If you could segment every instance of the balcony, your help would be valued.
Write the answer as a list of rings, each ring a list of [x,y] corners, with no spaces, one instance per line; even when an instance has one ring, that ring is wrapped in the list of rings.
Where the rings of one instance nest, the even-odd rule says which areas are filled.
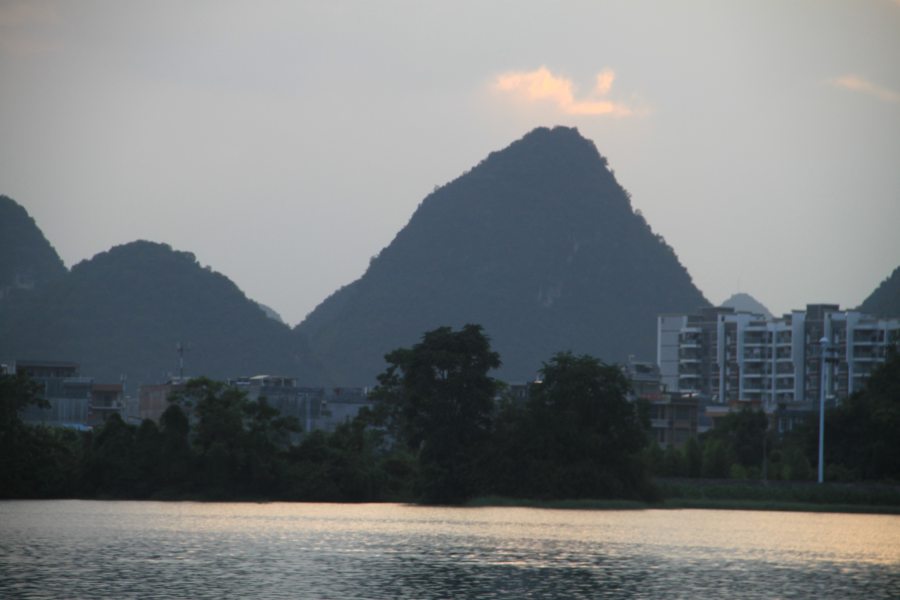
[[[772,377],[772,374],[757,370],[745,369],[742,375],[743,375],[744,379],[767,379]]]
[[[658,382],[660,379],[660,374],[631,373],[627,376],[633,381],[643,381]]]
[[[650,419],[651,427],[654,428],[668,428],[669,424],[668,419]]]

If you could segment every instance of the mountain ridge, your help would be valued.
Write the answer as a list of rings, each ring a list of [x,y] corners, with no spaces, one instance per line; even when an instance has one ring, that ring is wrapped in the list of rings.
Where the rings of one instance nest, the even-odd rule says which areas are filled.
[[[25,208],[8,196],[0,195],[0,310],[22,301],[31,293],[45,284],[66,275],[68,271],[58,254]]]
[[[898,267],[885,279],[879,285],[863,302],[857,309],[863,312],[878,317],[900,317],[900,267]]]
[[[774,319],[773,314],[761,303],[749,294],[739,292],[734,294],[722,303],[720,306],[734,308],[737,313],[743,311],[764,315],[768,321]]]
[[[167,373],[178,373],[175,344],[184,341],[192,348],[185,357],[185,375],[206,375],[217,379],[263,373],[297,377],[309,385],[331,384],[332,380],[326,369],[315,359],[304,338],[269,317],[228,278],[208,267],[201,267],[192,253],[173,250],[169,245],[140,240],[111,248],[73,266],[69,274],[48,284],[0,321],[0,358],[7,360],[30,358],[78,361],[83,374],[98,381],[115,382],[124,374],[130,384],[164,382]]]
[[[708,304],[671,248],[631,206],[629,194],[621,187],[593,143],[571,128],[538,128],[501,150],[492,153],[469,171],[426,196],[393,241],[374,258],[365,274],[321,303],[294,331],[308,333],[313,350],[340,379],[354,385],[368,385],[383,368],[382,355],[396,347],[415,344],[423,332],[446,325],[482,324],[505,363],[499,374],[511,380],[531,379],[556,350],[591,352],[609,361],[625,359],[630,353],[649,357],[655,353],[656,314],[660,312],[693,311]],[[635,302],[634,292],[667,301]],[[604,319],[592,315],[599,306],[614,315]],[[630,289],[628,300],[618,292]]]

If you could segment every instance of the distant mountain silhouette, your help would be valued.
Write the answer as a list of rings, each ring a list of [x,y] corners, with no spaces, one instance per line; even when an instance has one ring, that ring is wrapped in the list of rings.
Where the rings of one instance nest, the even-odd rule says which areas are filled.
[[[894,270],[892,274],[879,285],[864,301],[860,306],[859,310],[865,313],[880,317],[900,317],[900,266]]]
[[[26,209],[7,196],[0,195],[0,310],[3,310],[48,282],[66,275],[68,271],[56,251],[44,236],[32,217],[27,213]]]
[[[268,306],[264,304],[257,302],[256,304],[261,308],[268,317],[282,324],[286,324],[282,317],[275,310]]]
[[[730,307],[734,308],[736,312],[744,311],[762,315],[770,320],[774,318],[771,312],[761,303],[748,294],[744,293],[736,293],[721,304],[722,307]]]
[[[588,352],[609,362],[625,360],[629,353],[650,360],[654,359],[658,313],[690,311],[709,305],[671,249],[631,207],[629,194],[620,186],[593,144],[572,128],[536,129],[501,151],[493,153],[466,174],[426,196],[406,226],[372,262],[363,277],[332,294],[295,329],[308,336],[315,352],[343,385],[369,385],[385,367],[383,355],[396,347],[409,347],[419,341],[423,332],[445,325],[459,327],[467,323],[483,324],[504,364],[498,375],[507,380],[529,380],[556,351]]]
[[[121,374],[126,374],[131,394],[137,384],[163,382],[167,373],[179,374],[175,343],[182,341],[190,348],[184,358],[186,376],[204,375],[220,379],[245,375],[268,374],[298,377],[307,385],[332,384],[326,370],[312,354],[304,338],[269,317],[226,276],[200,266],[192,253],[174,251],[167,245],[139,240],[104,252],[74,266],[69,274],[44,286],[24,304],[0,318],[0,357],[5,361],[16,359],[74,360],[81,363],[81,373],[104,382],[118,382]]]

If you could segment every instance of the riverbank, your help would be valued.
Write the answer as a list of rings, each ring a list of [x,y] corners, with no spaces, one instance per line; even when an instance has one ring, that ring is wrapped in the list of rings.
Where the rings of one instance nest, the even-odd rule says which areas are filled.
[[[729,480],[660,479],[655,482],[663,499],[659,502],[646,502],[619,500],[551,500],[545,501],[507,498],[496,496],[479,497],[468,502],[465,506],[513,506],[556,509],[622,510],[665,509],[709,509],[884,514],[900,514],[900,486],[881,484],[857,484],[798,482],[773,482]]]

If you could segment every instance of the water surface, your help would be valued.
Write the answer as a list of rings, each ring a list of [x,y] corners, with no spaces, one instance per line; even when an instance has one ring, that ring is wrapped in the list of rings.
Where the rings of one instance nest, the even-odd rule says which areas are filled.
[[[900,598],[900,516],[708,510],[595,511],[518,508],[438,508],[389,504],[187,503],[70,501],[0,501],[0,598],[211,598],[322,598],[455,598],[774,598]]]

